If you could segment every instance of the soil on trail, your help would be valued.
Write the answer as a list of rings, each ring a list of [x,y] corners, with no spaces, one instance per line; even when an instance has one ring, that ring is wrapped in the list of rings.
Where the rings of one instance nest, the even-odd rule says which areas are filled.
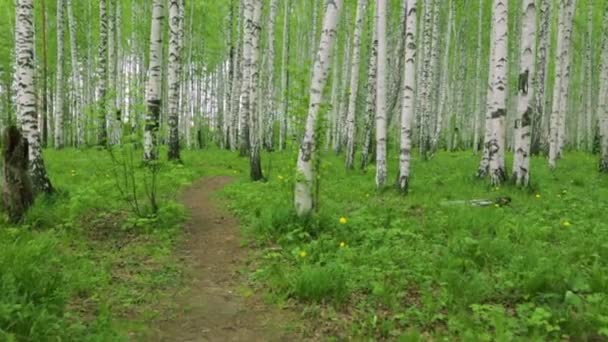
[[[288,322],[286,312],[268,307],[257,296],[244,297],[238,289],[247,281],[239,271],[246,261],[247,249],[240,246],[238,223],[229,213],[222,202],[213,197],[214,192],[221,189],[233,180],[229,177],[210,177],[196,182],[182,195],[182,201],[191,214],[185,226],[187,235],[179,253],[189,265],[192,274],[188,275],[187,288],[175,297],[176,313],[152,328],[156,331],[154,339],[158,341],[287,341],[299,340],[285,330],[285,326]]]

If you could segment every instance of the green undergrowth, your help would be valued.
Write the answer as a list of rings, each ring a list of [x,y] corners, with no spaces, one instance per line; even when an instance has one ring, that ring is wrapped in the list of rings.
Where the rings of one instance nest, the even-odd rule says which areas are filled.
[[[135,184],[143,207],[141,215],[136,215],[125,200],[117,185],[121,178],[107,151],[93,150],[66,150],[59,151],[45,150],[45,158],[51,180],[58,191],[53,196],[39,197],[21,225],[0,224],[0,341],[121,341],[134,334],[144,334],[148,323],[159,315],[159,302],[181,282],[183,267],[175,257],[174,248],[180,237],[180,226],[186,215],[184,208],[175,199],[180,190],[201,176],[227,173],[238,157],[227,154],[218,154],[209,159],[206,152],[183,152],[183,165],[161,161],[158,185],[159,202],[158,215],[151,216],[146,204],[143,179],[145,168],[138,163],[134,168]],[[137,160],[141,160],[141,151],[135,151]],[[214,162],[206,164],[206,158]]]
[[[555,173],[549,170],[543,158],[532,160],[533,186],[523,190],[510,186],[494,188],[472,177],[479,158],[468,152],[439,154],[427,163],[414,158],[411,192],[404,198],[391,189],[378,194],[375,189],[373,165],[367,172],[344,170],[342,158],[323,156],[320,177],[320,209],[311,217],[298,220],[292,209],[295,156],[288,154],[273,154],[267,168],[268,183],[251,183],[245,180],[230,186],[225,193],[250,235],[262,247],[253,279],[267,286],[275,301],[296,301],[302,304],[304,314],[330,331],[336,339],[357,336],[370,338],[411,340],[444,338],[468,341],[555,340],[606,340],[608,336],[608,178],[598,174],[595,156],[572,153],[561,160]],[[512,199],[508,206],[473,207],[462,201],[477,199],[494,199],[507,196]],[[390,170],[396,170],[396,160],[391,160]]]

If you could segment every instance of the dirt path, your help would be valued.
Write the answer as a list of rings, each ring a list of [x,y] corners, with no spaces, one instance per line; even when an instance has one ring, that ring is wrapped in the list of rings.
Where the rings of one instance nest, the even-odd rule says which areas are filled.
[[[174,317],[167,318],[157,326],[156,341],[291,341],[296,340],[284,330],[286,313],[266,306],[255,296],[244,297],[238,290],[246,281],[239,270],[244,264],[247,253],[246,248],[241,248],[237,221],[227,211],[222,203],[213,197],[213,193],[231,182],[230,177],[210,177],[199,181],[183,194],[182,201],[191,215],[185,227],[187,236],[180,252],[192,271],[187,289],[176,297],[177,308]]]

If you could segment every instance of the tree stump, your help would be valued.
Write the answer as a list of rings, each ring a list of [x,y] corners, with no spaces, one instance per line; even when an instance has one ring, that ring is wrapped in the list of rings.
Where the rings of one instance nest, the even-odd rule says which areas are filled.
[[[3,158],[4,162],[3,169],[3,185],[2,198],[4,206],[8,213],[9,220],[15,223],[20,221],[23,217],[28,208],[32,205],[34,199],[32,182],[30,177],[29,170],[28,144],[26,139],[22,135],[19,129],[15,126],[8,126],[3,133]]]

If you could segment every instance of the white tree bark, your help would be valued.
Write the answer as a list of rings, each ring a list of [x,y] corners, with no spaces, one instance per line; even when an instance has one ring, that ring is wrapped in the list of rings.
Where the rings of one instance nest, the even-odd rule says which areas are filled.
[[[536,69],[537,73],[537,77],[535,77],[535,116],[532,123],[532,153],[539,153],[542,140],[547,137],[543,137],[545,124],[544,123],[549,121],[545,114],[547,101],[545,93],[548,75],[548,60],[550,37],[550,21],[551,15],[550,10],[551,4],[551,0],[541,0],[540,13],[540,21],[539,44],[537,54],[538,61]]]
[[[570,70],[570,43],[575,6],[576,0],[560,0],[560,10],[558,28],[555,74],[555,81],[553,95],[549,147],[549,165],[553,170],[556,166],[556,161],[560,157],[565,139],[565,114],[567,109],[568,99],[568,93]]]
[[[83,100],[83,91],[78,54],[76,31],[76,25],[74,17],[72,0],[66,0],[70,38],[71,68],[71,84],[73,96],[74,98],[73,103],[75,115],[74,120],[74,124],[76,129],[75,136],[75,146],[81,146],[84,142],[84,133],[82,109],[84,107]]]
[[[376,109],[376,95],[377,73],[377,62],[378,58],[377,47],[378,43],[377,30],[377,16],[375,16],[372,31],[371,48],[368,65],[367,85],[366,108],[366,113],[362,151],[361,152],[361,169],[365,170],[370,159],[369,155],[372,151],[373,126]]]
[[[483,110],[482,107],[482,94],[484,81],[482,79],[481,61],[483,57],[482,50],[482,44],[483,12],[484,0],[479,0],[478,7],[478,21],[477,36],[476,59],[477,57],[476,66],[476,78],[475,105],[473,113],[475,115],[474,122],[474,129],[473,148],[475,153],[477,153],[479,149],[480,135],[480,124],[482,117]]]
[[[98,87],[97,93],[98,105],[97,112],[98,110],[98,144],[104,147],[107,143],[106,107],[107,77],[107,72],[108,62],[107,58],[108,44],[108,25],[107,4],[107,0],[100,0],[99,4],[100,16],[100,35],[99,40],[98,63],[97,77]]]
[[[492,103],[490,115],[490,135],[488,145],[489,168],[492,185],[500,185],[505,178],[505,133],[506,101],[508,89],[508,0],[493,0],[492,25],[493,37],[492,48],[494,51],[494,60],[490,68],[492,71],[492,91],[491,93]]]
[[[426,159],[428,150],[430,130],[429,119],[430,115],[431,85],[432,81],[431,72],[433,24],[433,6],[434,0],[424,0],[422,39],[422,49],[421,72],[419,92],[419,113],[418,117],[419,123],[419,148],[421,156]]]
[[[263,138],[266,149],[271,150],[273,149],[275,113],[275,89],[274,85],[275,73],[275,26],[278,9],[278,0],[271,0],[270,5],[270,11],[268,21],[267,42],[266,40],[267,47],[265,55],[265,65],[264,69],[265,77],[265,90],[263,98],[262,114],[263,120]]]
[[[358,0],[354,34],[353,39],[353,47],[351,65],[351,74],[349,92],[348,110],[347,114],[346,123],[347,148],[346,153],[346,169],[352,169],[354,165],[356,126],[356,102],[358,93],[359,75],[359,68],[361,56],[361,36],[365,11],[367,0]]]
[[[63,42],[64,32],[64,0],[57,0],[56,7],[56,25],[57,37],[56,83],[56,92],[54,110],[55,115],[54,126],[54,147],[60,149],[64,147],[64,114],[63,110],[64,88],[63,61],[64,63],[64,46]]]
[[[608,173],[608,28],[608,6],[606,6],[604,16],[604,25],[602,45],[602,57],[599,94],[598,99],[597,116],[600,121],[601,153],[600,166],[600,171],[604,173]]]
[[[53,192],[53,188],[47,174],[42,155],[41,143],[36,110],[36,93],[34,85],[35,68],[34,53],[34,11],[33,0],[17,0],[16,7],[16,28],[15,32],[16,62],[16,78],[18,84],[16,98],[18,123],[21,122],[21,129],[23,134],[27,140],[28,144],[29,165],[35,192],[40,193],[49,193]]]
[[[513,163],[513,178],[517,186],[529,186],[530,172],[531,121],[534,116],[535,107],[533,103],[534,95],[534,80],[536,76],[535,65],[536,41],[536,9],[535,0],[524,0],[522,4],[523,8],[521,23],[520,62],[520,67],[518,87],[518,111],[515,123],[514,139],[515,143],[515,153]]]
[[[387,46],[386,22],[387,6],[386,0],[376,0],[376,6],[378,45],[377,76],[376,118],[376,185],[379,190],[386,185],[387,179],[387,123],[386,119],[387,109]]]
[[[248,88],[250,99],[248,115],[250,119],[250,176],[253,181],[257,181],[263,179],[261,164],[261,155],[260,157],[261,146],[260,141],[261,141],[259,125],[260,119],[260,112],[258,106],[258,97],[256,93],[258,89],[259,71],[259,60],[260,42],[261,26],[262,0],[253,0],[253,11],[251,33],[251,55],[250,72]]]
[[[251,80],[251,70],[253,43],[254,25],[253,21],[254,11],[254,0],[244,0],[244,11],[243,30],[244,34],[242,63],[241,67],[242,73],[240,103],[239,126],[240,150],[240,156],[247,156],[250,151],[250,118],[251,112],[250,107],[252,94],[250,90]]]
[[[298,216],[304,216],[310,214],[314,206],[313,192],[315,175],[315,171],[313,167],[313,159],[315,151],[316,137],[315,127],[317,122],[317,117],[322,98],[323,89],[326,83],[330,61],[330,55],[336,34],[336,29],[342,4],[342,0],[326,0],[326,11],[323,23],[323,30],[318,52],[315,61],[311,83],[310,92],[310,100],[304,135],[300,148],[297,163],[297,172],[294,196],[294,204]]]
[[[168,80],[169,102],[168,125],[169,129],[168,154],[168,160],[180,160],[179,129],[179,97],[181,73],[181,46],[180,41],[183,34],[183,29],[180,4],[180,0],[169,0],[169,51]]]
[[[279,142],[279,149],[284,150],[286,146],[287,132],[288,120],[289,98],[288,94],[289,88],[289,73],[288,69],[289,63],[289,55],[290,51],[289,46],[290,23],[291,9],[291,0],[285,0],[284,5],[284,13],[283,36],[282,46],[281,77],[281,90],[282,94],[280,115]]]
[[[148,77],[146,91],[146,97],[148,109],[145,120],[144,143],[144,160],[149,161],[158,159],[158,152],[157,139],[162,101],[161,89],[162,75],[162,24],[164,17],[164,7],[163,0],[154,0],[152,7],[152,18],[150,38],[150,47]]]
[[[413,117],[415,113],[416,75],[416,63],[417,47],[416,43],[417,25],[417,0],[405,0],[406,4],[406,22],[405,45],[405,60],[401,114],[400,146],[399,163],[399,173],[397,183],[398,189],[405,194],[408,190],[410,179],[410,166],[412,143],[412,138],[411,134]]]

